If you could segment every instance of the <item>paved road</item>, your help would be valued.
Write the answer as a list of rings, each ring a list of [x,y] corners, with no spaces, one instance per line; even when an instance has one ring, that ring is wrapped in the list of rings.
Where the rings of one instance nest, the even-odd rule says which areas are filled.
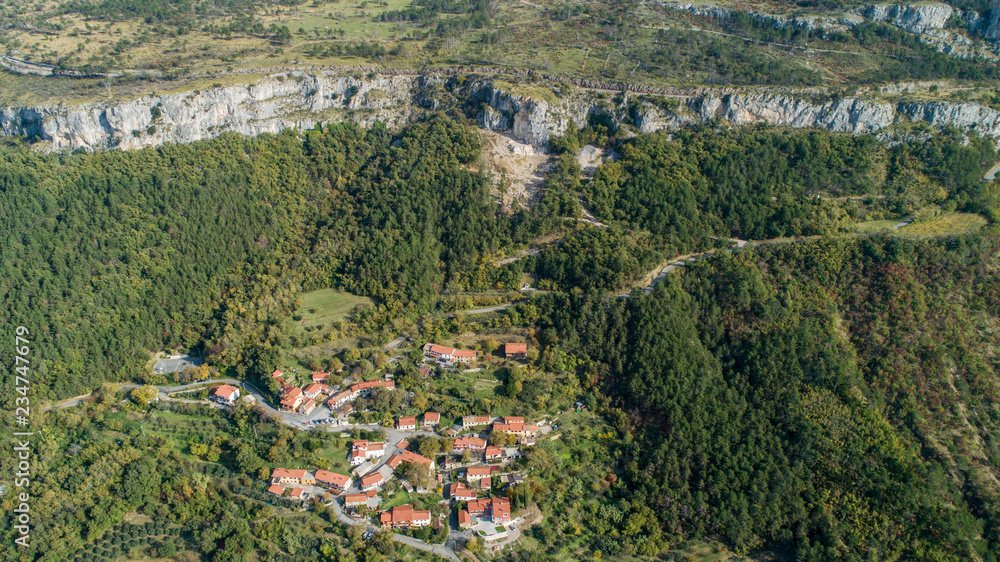
[[[383,348],[383,352],[387,352],[393,349],[406,340],[406,338],[403,334],[398,337],[390,342]]]
[[[731,247],[730,248],[716,249],[683,257],[666,265],[653,280],[650,284],[643,288],[644,294],[649,294],[657,283],[661,282],[669,273],[696,261],[708,258],[720,251],[732,251]],[[772,244],[790,243],[817,239],[821,236],[810,236],[792,239],[784,238],[756,241],[749,241],[737,239],[731,239],[736,245],[736,249]],[[907,218],[891,228],[899,229],[913,222],[914,218]],[[617,295],[622,298],[627,298],[631,293],[626,293]],[[852,235],[861,235],[860,232]]]
[[[473,314],[479,314],[493,312],[505,309],[513,305],[515,303],[509,303],[497,306],[478,309],[468,310],[464,313],[468,315]]]
[[[996,165],[987,172],[984,178],[987,181],[993,181],[996,175],[1000,169],[1000,161]]]
[[[456,562],[461,562],[461,559],[455,553],[453,549],[446,546],[431,545],[423,541],[399,534],[393,534],[393,539],[396,541],[411,547],[419,549]]]

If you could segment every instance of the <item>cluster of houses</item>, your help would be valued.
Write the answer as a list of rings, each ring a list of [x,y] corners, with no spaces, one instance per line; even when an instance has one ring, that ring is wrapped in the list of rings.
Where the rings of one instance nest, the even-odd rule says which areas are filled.
[[[468,363],[477,359],[477,352],[474,350],[465,350],[447,347],[432,343],[426,343],[422,349],[426,357],[445,363]],[[513,359],[522,360],[527,358],[527,343],[521,342],[504,343],[500,350],[506,359]]]
[[[288,384],[285,380],[284,374],[279,368],[271,374],[281,388],[280,406],[282,410],[301,413],[306,415],[311,414],[330,395],[326,404],[333,411],[351,403],[359,397],[368,396],[377,388],[382,387],[391,390],[395,390],[395,383],[391,380],[377,380],[360,382],[352,385],[347,389],[330,396],[333,389],[326,383],[329,379],[330,373],[326,371],[315,371],[311,373],[312,383],[303,388],[299,388]]]
[[[412,431],[417,429],[417,416],[405,416],[399,418],[396,424],[397,429],[406,431],[408,430]],[[439,425],[440,421],[440,414],[433,412],[426,412],[421,416],[422,422],[420,427],[425,428],[433,428]]]
[[[271,485],[267,491],[279,496],[283,496],[286,489],[290,486],[291,490],[288,496],[294,499],[306,500],[310,495],[301,487],[306,486],[317,486],[337,494],[342,494],[354,482],[350,476],[323,470],[312,471],[297,469],[276,468],[272,471],[271,480]]]
[[[334,411],[351,402],[360,397],[368,397],[377,388],[384,388],[391,390],[395,390],[395,382],[392,380],[373,380],[353,384],[347,389],[342,391],[331,397],[327,404],[330,409]]]
[[[508,433],[516,437],[519,445],[526,446],[534,445],[541,432],[540,426],[526,423],[523,417],[515,416],[510,416],[494,418],[489,416],[478,415],[476,416],[463,416],[462,421],[462,429],[465,430],[490,425],[493,432],[501,432]],[[471,448],[475,450],[485,450],[485,442],[471,438],[459,438],[468,439],[470,444],[467,448]],[[456,440],[456,449],[460,448],[457,440]]]
[[[324,382],[329,379],[329,373],[319,372],[313,372],[313,382],[305,387],[301,388],[290,385],[285,381],[284,374],[279,368],[272,373],[272,377],[276,380],[281,388],[280,408],[284,411],[296,411],[303,414],[311,414],[332,388]]]

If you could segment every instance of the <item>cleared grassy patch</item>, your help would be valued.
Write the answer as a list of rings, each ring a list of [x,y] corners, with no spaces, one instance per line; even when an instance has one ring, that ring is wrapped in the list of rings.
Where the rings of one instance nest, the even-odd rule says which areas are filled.
[[[873,220],[854,223],[848,226],[848,228],[851,232],[866,233],[876,232],[889,229],[902,221],[898,220]]]
[[[294,322],[301,330],[307,327],[314,328],[321,326],[326,327],[331,323],[345,320],[356,307],[369,305],[373,303],[371,299],[332,289],[323,289],[299,295],[302,303],[294,316],[302,318]]]
[[[925,238],[968,234],[977,230],[986,224],[987,220],[978,214],[966,213],[949,213],[926,221],[916,222],[899,229],[897,233],[901,236],[920,238]]]

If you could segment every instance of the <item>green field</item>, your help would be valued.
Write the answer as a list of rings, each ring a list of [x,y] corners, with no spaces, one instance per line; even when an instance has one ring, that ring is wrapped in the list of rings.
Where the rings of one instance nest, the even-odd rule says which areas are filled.
[[[949,213],[925,221],[915,222],[898,230],[899,235],[907,237],[926,238],[967,234],[976,231],[987,223],[986,219],[978,214],[964,213]]]
[[[342,321],[348,318],[352,311],[359,306],[366,306],[372,304],[371,299],[332,289],[322,289],[300,295],[301,305],[295,313],[294,317],[302,317],[294,323],[301,330],[322,326],[321,330],[333,323]]]

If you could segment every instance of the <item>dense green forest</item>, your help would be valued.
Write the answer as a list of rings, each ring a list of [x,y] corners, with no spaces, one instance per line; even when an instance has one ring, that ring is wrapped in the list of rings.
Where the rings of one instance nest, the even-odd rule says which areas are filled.
[[[843,238],[771,247],[695,263],[681,277],[670,277],[649,296],[622,300],[590,295],[553,297],[511,313],[541,330],[540,345],[554,346],[577,358],[580,381],[621,411],[617,419],[620,480],[614,488],[618,517],[606,518],[607,505],[581,509],[586,529],[592,529],[593,548],[608,554],[634,555],[658,550],[649,545],[720,534],[738,550],[775,549],[806,559],[995,559],[1000,545],[995,474],[1000,463],[995,408],[997,393],[996,335],[997,311],[995,272],[1000,254],[1000,233],[993,228],[975,237],[916,243],[891,237],[857,239]],[[656,517],[656,532],[632,525],[634,518]],[[548,537],[554,555],[567,538]]]
[[[200,349],[209,360],[244,377],[272,371],[275,349],[288,344],[282,325],[294,308],[295,295],[304,288],[335,286],[380,299],[385,314],[403,315],[426,309],[436,291],[448,283],[462,283],[462,273],[513,240],[531,237],[540,223],[523,214],[498,217],[488,194],[489,179],[462,167],[478,158],[479,139],[472,129],[442,117],[395,134],[378,127],[368,130],[343,125],[306,133],[303,141],[293,134],[247,139],[230,136],[210,142],[132,152],[40,155],[25,147],[5,147],[0,165],[0,213],[5,217],[2,316],[4,323],[25,325],[33,332],[38,358],[38,386],[53,397],[78,394],[107,380],[120,381],[152,376],[143,370],[149,351],[173,347]]]
[[[50,397],[74,396],[105,381],[153,380],[144,368],[149,352],[167,348],[195,349],[230,375],[254,378],[270,372],[289,339],[283,325],[295,307],[297,292],[334,286],[379,300],[374,324],[401,317],[415,319],[432,306],[439,291],[519,287],[521,272],[533,272],[556,288],[616,290],[663,258],[726,244],[723,238],[764,238],[836,233],[851,219],[906,214],[928,203],[981,212],[992,208],[979,178],[995,157],[991,143],[976,137],[966,146],[958,135],[886,149],[871,139],[819,132],[743,129],[714,134],[709,128],[681,133],[675,142],[660,134],[640,136],[619,146],[621,161],[602,166],[593,180],[581,185],[579,167],[570,155],[563,155],[546,180],[547,194],[535,208],[508,215],[497,213],[488,177],[468,168],[479,160],[481,141],[476,130],[443,115],[396,132],[342,125],[252,139],[228,136],[212,141],[131,152],[41,155],[21,146],[7,146],[0,160],[0,214],[5,217],[2,320],[32,329],[39,357],[38,382]],[[605,231],[575,230],[539,257],[499,269],[489,267],[489,257],[563,227],[580,213],[576,198],[580,195],[599,219],[619,224]],[[884,197],[844,208],[836,196],[877,195]]]

